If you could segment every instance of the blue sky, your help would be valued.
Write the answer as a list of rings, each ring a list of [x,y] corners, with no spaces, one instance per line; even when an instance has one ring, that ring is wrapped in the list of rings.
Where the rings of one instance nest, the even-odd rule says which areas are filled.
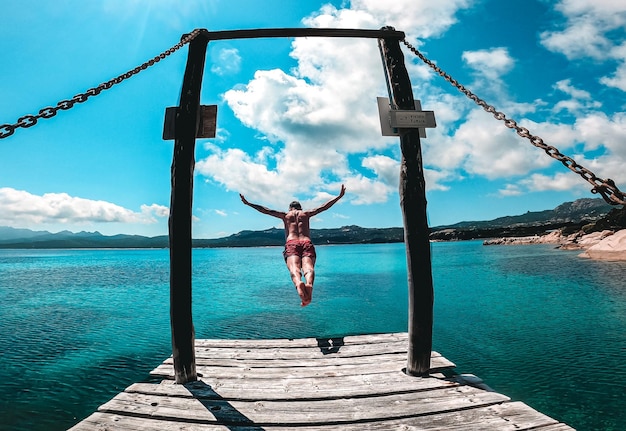
[[[0,0],[3,18],[0,28],[0,124],[14,123],[23,115],[34,114],[132,69],[176,44],[182,35],[200,27],[212,30],[282,27],[333,27],[375,29],[388,25],[405,32],[410,43],[480,97],[600,177],[613,179],[623,191],[626,187],[626,30],[626,2],[619,0],[448,0],[344,1],[138,0],[81,1],[77,0]],[[283,38],[210,42],[208,48],[201,103],[218,105],[217,138],[197,140],[193,237],[210,238],[276,226],[278,221],[258,213],[240,203],[239,192],[255,203],[282,210],[295,198],[306,208],[316,206],[338,193],[342,182],[348,190],[338,205],[314,218],[313,228],[344,226],[386,227],[403,225],[398,199],[399,139],[381,136],[376,98],[387,96],[381,61],[375,39]],[[98,231],[106,235],[125,233],[151,236],[167,234],[173,141],[161,140],[165,107],[178,105],[187,51],[186,46],[158,64],[70,109],[0,141],[0,225],[39,230]],[[467,220],[485,220],[553,208],[564,202],[592,196],[589,184],[503,125],[429,69],[407,49],[403,49],[415,95],[425,110],[434,110],[438,125],[422,141],[427,187],[429,225],[436,226]]]

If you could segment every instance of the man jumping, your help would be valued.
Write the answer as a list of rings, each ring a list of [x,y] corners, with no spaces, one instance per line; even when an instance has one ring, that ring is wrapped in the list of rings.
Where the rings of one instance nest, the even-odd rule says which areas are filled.
[[[284,223],[286,242],[283,255],[292,280],[301,299],[301,306],[306,306],[311,302],[315,272],[314,268],[316,257],[315,248],[310,238],[310,218],[330,208],[345,194],[345,186],[342,185],[339,195],[317,208],[310,210],[302,210],[301,204],[297,201],[293,201],[289,206],[288,212],[274,210],[248,202],[244,196],[240,194],[242,202],[260,212],[281,219]],[[305,282],[301,280],[304,274]]]

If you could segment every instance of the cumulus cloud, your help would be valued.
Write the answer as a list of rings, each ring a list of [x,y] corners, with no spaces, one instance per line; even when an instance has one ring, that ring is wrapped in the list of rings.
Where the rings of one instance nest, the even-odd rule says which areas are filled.
[[[504,188],[503,188],[498,191],[498,195],[503,197],[518,196],[522,194],[524,194],[523,193],[519,186],[514,184],[506,184]]]
[[[92,200],[71,196],[66,193],[47,193],[40,196],[23,191],[5,187],[0,189],[0,205],[3,209],[0,215],[0,225],[15,226],[23,227],[41,224],[63,224],[112,223],[116,222],[123,223],[150,224],[157,222],[157,217],[166,217],[169,212],[169,208],[159,205],[143,205],[140,212],[135,212],[112,203],[104,201]]]
[[[293,41],[291,54],[297,64],[290,72],[277,69],[257,71],[251,81],[226,92],[222,97],[243,124],[258,131],[268,142],[264,158],[234,149],[211,148],[212,153],[196,165],[200,173],[232,190],[262,197],[269,204],[278,205],[298,195],[305,196],[313,194],[315,190],[335,184],[346,183],[354,204],[385,201],[391,191],[396,192],[397,179],[391,179],[389,160],[364,158],[362,165],[371,169],[375,177],[365,177],[349,167],[348,156],[354,154],[380,153],[391,145],[397,145],[397,140],[381,137],[375,96],[387,94],[377,41],[368,39],[298,38]],[[456,12],[473,4],[471,0],[445,0],[435,3],[419,0],[402,0],[384,5],[376,0],[351,1],[349,8],[337,8],[331,5],[323,6],[318,12],[302,20],[306,27],[353,28],[378,28],[390,26],[409,31],[408,38],[439,36],[456,21]],[[409,64],[411,68],[426,76],[423,69]]]
[[[626,142],[626,113],[622,112],[609,116],[601,112],[592,112],[585,116],[577,119],[574,128],[576,132],[585,144],[585,148],[589,150],[594,150],[601,147],[606,148],[608,152],[623,161],[626,156],[626,145],[623,144]]]
[[[233,48],[223,48],[211,53],[211,62],[212,64],[211,71],[218,75],[225,75],[237,73],[241,67],[241,58],[237,49]]]
[[[356,13],[375,18],[369,18],[379,26],[388,25],[407,32],[408,38],[424,38],[440,36],[457,21],[456,15],[458,11],[469,7],[476,2],[472,0],[442,0],[435,2],[424,0],[402,0],[391,2],[382,2],[378,0],[352,0],[351,9]]]
[[[555,5],[555,9],[563,15],[566,21],[560,30],[542,32],[541,37],[542,43],[549,49],[562,53],[570,59],[587,56],[598,59],[604,59],[614,46],[614,42],[610,38],[609,33],[616,30],[621,32],[626,24],[626,4],[620,1],[612,0],[562,0]]]
[[[377,44],[364,39],[298,38],[293,41],[290,54],[297,66],[290,70],[258,70],[250,81],[226,92],[222,97],[239,120],[265,138],[266,145],[254,154],[238,149],[224,149],[209,145],[209,155],[196,164],[199,173],[231,190],[262,197],[267,205],[281,205],[292,199],[315,202],[321,197],[314,191],[346,185],[350,193],[348,201],[356,205],[385,202],[392,193],[397,193],[399,157],[384,157],[398,140],[381,137],[375,95],[386,95]],[[520,182],[526,175],[553,167],[557,162],[462,95],[443,92],[423,65],[407,61],[413,85],[419,86],[423,109],[436,111],[437,128],[428,130],[428,139],[422,141],[427,185],[428,190],[447,190],[446,182],[475,176],[512,181],[499,194],[510,196],[538,189],[538,181]],[[521,104],[513,101],[506,88],[505,77],[517,63],[505,46],[463,52],[463,60],[474,72],[470,87],[488,98],[499,109],[551,145],[565,151],[582,144],[585,150],[597,151],[596,157],[586,163],[603,162],[600,175],[623,176],[610,156],[624,157],[624,115],[609,116],[600,112],[601,103],[566,79],[555,83],[553,88],[565,97],[549,109],[543,99]],[[408,39],[419,45],[419,38],[441,36],[456,20],[456,14],[475,3],[469,0],[449,0],[437,2],[404,0],[385,5],[376,0],[356,0],[341,9],[328,4],[302,22],[306,27],[377,28],[388,25],[407,31]],[[608,53],[614,61],[624,57],[624,45],[617,46],[608,35],[621,25],[625,8],[611,1],[562,0],[555,7],[566,19],[565,26],[541,34],[543,46],[573,58]],[[620,86],[626,78],[626,68],[603,80],[606,85]],[[573,45],[573,28],[581,25],[582,47]],[[574,116],[569,123],[552,121],[560,112]],[[554,188],[563,186],[566,179],[553,177]],[[359,159],[366,172],[354,168],[355,158]],[[566,172],[574,183],[581,180]],[[532,122],[529,117],[546,119]]]
[[[610,87],[614,87],[626,92],[626,42],[622,42],[621,44],[616,46],[611,49],[611,56],[619,61],[618,66],[615,72],[610,76],[604,77],[601,79],[601,83]]]
[[[510,71],[514,65],[514,61],[509,54],[507,48],[501,47],[485,50],[467,51],[462,54],[462,57],[469,66],[474,69],[481,72],[481,74],[489,79],[498,79],[504,74]]]
[[[626,173],[616,167],[623,158],[626,127],[624,113],[609,115],[599,111],[603,104],[594,100],[589,92],[579,89],[569,80],[562,80],[555,83],[554,88],[567,97],[554,105],[549,112],[555,114],[565,110],[575,118],[570,122],[554,122],[554,116],[542,115],[545,120],[540,122],[529,120],[528,116],[546,109],[546,103],[540,100],[529,103],[514,103],[502,86],[502,76],[515,65],[505,48],[487,50],[465,52],[463,57],[467,64],[476,70],[473,88],[486,89],[496,97],[496,109],[506,113],[508,118],[515,118],[519,125],[528,129],[532,134],[542,138],[545,145],[558,147],[564,154],[582,144],[584,151],[596,151],[596,159],[588,160],[582,155],[573,158],[589,169],[594,168],[599,177],[604,175],[616,180],[626,177]],[[530,173],[548,168],[558,162],[507,127],[501,122],[495,120],[493,115],[472,104],[468,105],[465,96],[447,96],[444,104],[431,99],[426,102],[436,110],[439,126],[428,134],[434,138],[423,141],[425,155],[424,160],[442,176],[435,181],[442,183],[449,179],[458,179],[454,172],[493,179],[522,177]],[[551,190],[566,190],[568,186],[575,184],[580,188],[586,182],[564,170],[565,178],[560,175],[553,178]],[[533,191],[542,190],[534,182],[520,183],[506,187],[499,192],[500,196],[509,196]],[[438,99],[437,90],[430,88]]]
[[[526,178],[520,181],[520,185],[531,191],[546,191],[550,190],[559,191],[568,191],[577,189],[584,193],[585,183],[580,181],[577,177],[566,172],[560,172],[552,175],[538,174],[533,174]]]
[[[505,102],[508,108],[514,107],[514,104],[510,103],[504,76],[514,68],[515,61],[511,56],[507,48],[501,47],[494,48],[463,52],[462,58],[466,65],[472,72],[474,79],[469,85],[473,92],[480,95],[480,97],[488,99],[492,103],[496,103],[502,108]],[[465,96],[456,95],[457,103],[466,104],[470,100]],[[462,115],[466,115],[465,111]]]
[[[569,59],[583,58],[587,57],[599,61],[611,61],[616,63],[616,71],[610,76],[604,77],[599,81],[605,85],[626,91],[626,44],[622,41],[626,31],[626,2],[615,0],[562,0],[555,5],[555,9],[563,15],[565,21],[559,29],[546,31],[541,34],[541,42],[547,49],[564,54]]]
[[[398,187],[400,165],[399,161],[383,155],[378,155],[376,156],[367,157],[363,159],[362,166],[371,170],[385,183],[391,187]]]
[[[467,174],[482,176],[490,179],[503,178],[524,174],[530,170],[549,165],[549,160],[544,153],[538,151],[530,145],[525,143],[512,131],[503,125],[496,122],[492,116],[481,109],[474,109],[468,113],[464,122],[449,137],[441,137],[446,140],[439,150],[435,149],[430,150],[433,165],[448,170],[461,167]]]

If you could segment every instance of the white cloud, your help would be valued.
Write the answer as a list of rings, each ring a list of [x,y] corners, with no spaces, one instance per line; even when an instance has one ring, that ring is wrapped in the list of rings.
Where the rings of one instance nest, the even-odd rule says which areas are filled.
[[[559,81],[555,84],[555,88],[569,95],[573,98],[580,99],[584,99],[586,100],[591,98],[591,94],[587,91],[578,89],[571,85],[571,80],[568,79]]]
[[[424,170],[424,174],[427,192],[429,190],[436,190],[445,191],[450,189],[450,187],[443,184],[445,181],[449,181],[455,176],[452,172],[444,170],[438,170],[426,168]]]
[[[157,223],[156,217],[166,217],[169,211],[167,207],[153,204],[149,206],[143,205],[139,213],[109,202],[92,200],[71,196],[65,193],[47,193],[40,196],[23,191],[5,187],[0,189],[0,207],[3,209],[0,216],[0,225],[25,227],[42,224],[69,224],[106,223],[127,223],[148,224]]]
[[[515,61],[510,55],[507,48],[501,47],[495,48],[463,52],[462,57],[465,62],[470,68],[474,70],[475,81],[470,84],[473,91],[478,92],[484,96],[488,96],[496,101],[506,98],[506,86],[503,77],[506,74],[514,67]]]
[[[517,183],[520,187],[530,192],[551,190],[560,191],[574,191],[582,194],[588,194],[593,188],[596,183],[586,181],[583,177],[569,170],[564,165],[561,170],[553,174],[536,173],[522,179]],[[582,155],[575,155],[570,157],[575,160],[578,164],[593,172],[599,179],[611,179],[619,183],[626,181],[626,173],[623,168],[622,159],[607,155],[597,157],[593,159],[587,159]]]
[[[372,170],[377,176],[380,179],[386,184],[391,187],[398,187],[400,167],[400,162],[389,157],[380,155],[363,158],[362,166]]]
[[[246,153],[239,149],[230,149],[223,151],[214,147],[214,153],[204,159],[197,162],[196,169],[199,174],[205,175],[222,184],[228,189],[255,196],[262,196],[270,202],[284,202],[293,197],[285,189],[277,172],[268,170],[265,164],[254,160]]]
[[[468,113],[466,119],[442,145],[439,150],[431,149],[432,165],[446,170],[461,168],[470,175],[479,175],[490,179],[503,178],[524,174],[531,170],[546,166],[550,162],[544,152],[539,151],[523,140],[513,131],[507,128],[490,114],[481,109],[475,109]]]
[[[626,41],[619,46],[615,47],[612,51],[612,56],[617,59],[620,59],[621,62],[611,77],[605,77],[601,78],[600,82],[605,85],[611,87],[617,88],[623,91],[626,91]]]
[[[356,174],[345,180],[347,192],[351,194],[351,196],[356,196],[350,201],[355,205],[366,205],[386,202],[391,193],[397,193],[397,188],[394,188],[389,185],[382,182],[370,179],[359,174]]]
[[[625,33],[626,23],[626,2],[619,0],[562,0],[554,6],[565,18],[565,23],[554,30],[543,32],[541,36],[542,44],[550,50],[564,54],[569,59],[573,59],[589,57],[598,61],[613,61],[617,63],[616,70],[612,76],[602,78],[600,83],[626,91],[626,45],[622,41]]]
[[[291,55],[297,64],[290,72],[277,69],[257,71],[251,81],[224,93],[224,100],[242,122],[267,139],[267,145],[255,155],[240,150],[209,147],[212,154],[197,163],[198,172],[230,189],[261,199],[269,205],[281,205],[298,196],[317,203],[316,190],[329,190],[342,182],[348,186],[350,202],[357,205],[384,202],[398,187],[398,161],[386,156],[372,156],[397,143],[380,135],[375,95],[386,95],[379,53],[375,42],[366,39],[298,38],[293,41]],[[424,66],[407,61],[414,85],[424,94],[423,109],[436,111],[438,127],[428,131],[428,139],[422,140],[428,190],[447,190],[446,182],[478,175],[493,180],[502,178],[513,179],[554,166],[554,160],[462,95],[445,93],[436,86],[431,72],[425,73]],[[596,150],[604,171],[620,177],[610,155],[624,156],[624,116],[620,114],[609,117],[598,111],[602,104],[567,80],[561,80],[553,86],[567,97],[551,107],[554,115],[567,111],[576,118],[575,123],[552,123],[552,118],[538,123],[524,118],[541,110],[551,113],[542,99],[520,104],[510,100],[503,77],[515,67],[516,61],[504,46],[464,52],[463,59],[476,72],[471,88],[496,100],[496,107],[551,145],[565,151],[583,143],[585,150]],[[471,6],[475,2],[457,0],[430,2],[405,0],[388,4],[373,0],[352,1],[349,9],[326,6],[302,22],[307,27],[379,28],[386,24],[410,32],[409,38],[438,36],[455,22],[457,10]],[[613,57],[624,56],[606,35],[621,22],[623,8],[610,1],[591,2],[563,0],[557,6],[569,25],[582,24],[584,47],[577,51],[570,45],[568,27],[545,33],[541,37],[546,46],[572,56],[594,56],[597,51],[609,49]],[[362,154],[361,165],[374,173],[371,178],[351,169],[348,160]],[[518,182],[501,190],[499,195],[514,195],[532,187]],[[620,87],[622,76],[617,72],[604,83]],[[580,179],[568,172],[563,172],[580,186]],[[565,181],[558,176],[555,187],[560,187]]]
[[[567,100],[562,100],[556,103],[552,109],[555,114],[565,110],[575,114],[590,109],[596,109],[601,107],[603,103],[591,99],[591,94],[587,91],[579,89],[572,85],[571,80],[567,79],[556,82],[554,88],[572,97]]]
[[[381,159],[363,160],[363,164],[373,169],[378,179],[365,178],[349,169],[347,156],[354,153],[365,154],[372,150],[379,152],[389,146],[391,140],[381,137],[375,96],[387,94],[379,51],[375,39],[297,38],[292,43],[291,55],[298,65],[289,72],[277,69],[257,71],[251,81],[224,93],[224,99],[240,121],[266,137],[272,150],[267,159],[260,160],[240,150],[221,150],[213,147],[213,153],[196,164],[199,172],[233,190],[263,198],[268,204],[279,205],[299,194],[303,196],[342,182],[354,181],[353,187],[349,187],[353,203],[384,202],[389,194],[392,181]],[[470,0],[443,0],[436,3],[420,0],[400,0],[389,5],[369,0],[352,1],[349,8],[338,9],[330,5],[323,6],[318,13],[302,20],[306,27],[377,29],[387,25],[412,32],[409,37],[429,37],[441,34],[456,21],[455,14],[474,3]],[[411,70],[419,70],[425,77],[424,68],[410,65]]]
[[[467,51],[462,54],[462,57],[470,67],[476,70],[489,79],[495,79],[499,78],[504,74],[510,71],[514,65],[514,61],[509,54],[507,48],[501,47],[485,50]]]
[[[555,5],[555,9],[564,15],[566,22],[561,30],[547,31],[541,34],[542,43],[549,49],[565,54],[570,59],[586,56],[603,60],[614,43],[610,38],[609,32],[623,29],[626,23],[626,3],[616,0],[562,0]]]
[[[586,182],[582,181],[577,177],[566,171],[564,172],[559,172],[553,175],[534,174],[520,181],[520,185],[521,185],[530,191],[546,191],[550,190],[561,191],[565,191],[578,190],[582,193],[585,189]]]
[[[211,71],[218,75],[225,75],[238,73],[241,67],[241,58],[237,49],[233,48],[223,48],[211,53],[211,65],[212,63]]]
[[[141,205],[141,213],[152,219],[152,215],[163,218],[169,216],[169,207],[157,204],[147,205],[143,204],[145,205]]]
[[[425,0],[398,0],[391,2],[385,2],[378,0],[351,0],[351,9],[357,12],[369,16],[371,21],[377,26],[392,26],[399,30],[406,31],[409,38],[424,38],[440,36],[456,22],[456,14],[459,10],[467,8],[477,2],[473,0],[440,0],[436,2]]]
[[[523,193],[519,186],[514,184],[506,184],[504,188],[498,191],[498,195],[503,197],[518,196],[523,194]]]

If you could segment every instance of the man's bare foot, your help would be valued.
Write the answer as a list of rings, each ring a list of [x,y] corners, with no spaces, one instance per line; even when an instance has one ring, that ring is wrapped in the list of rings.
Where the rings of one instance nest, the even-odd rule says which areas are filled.
[[[306,287],[304,282],[299,282],[296,286],[297,292],[301,299],[301,306],[305,306],[309,304],[310,303],[310,299],[308,299]]]
[[[307,305],[311,303],[312,299],[313,286],[308,284],[305,284],[306,301],[303,302],[305,302],[304,305]]]

